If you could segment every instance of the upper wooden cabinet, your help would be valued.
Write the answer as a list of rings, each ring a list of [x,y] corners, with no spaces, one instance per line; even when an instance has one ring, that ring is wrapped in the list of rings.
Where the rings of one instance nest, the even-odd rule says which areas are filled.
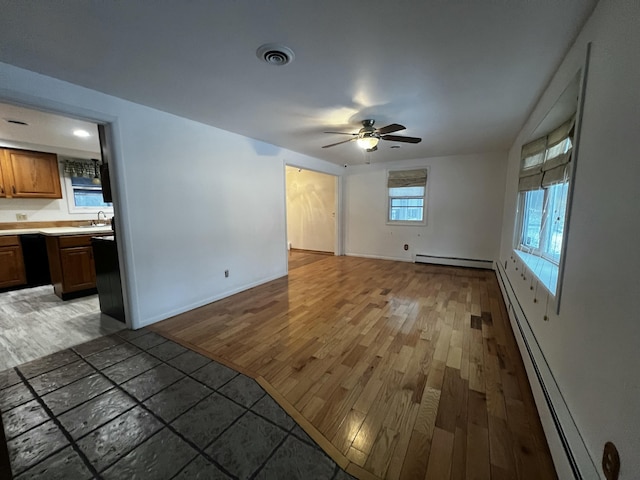
[[[0,162],[0,195],[9,198],[62,198],[60,178],[56,154],[10,149],[1,149]]]

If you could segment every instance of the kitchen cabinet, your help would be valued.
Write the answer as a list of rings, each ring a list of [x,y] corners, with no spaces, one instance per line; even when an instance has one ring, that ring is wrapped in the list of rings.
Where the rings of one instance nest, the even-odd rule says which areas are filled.
[[[0,149],[0,196],[11,198],[46,198],[61,199],[62,195],[57,156],[55,154],[13,149]]]
[[[26,274],[24,264],[22,248],[18,236],[14,235],[8,236],[0,236],[0,288],[12,287],[26,284]]]
[[[51,278],[55,294],[64,300],[85,294],[96,293],[96,274],[91,241],[92,235],[67,235],[65,236],[48,236],[46,240]]]

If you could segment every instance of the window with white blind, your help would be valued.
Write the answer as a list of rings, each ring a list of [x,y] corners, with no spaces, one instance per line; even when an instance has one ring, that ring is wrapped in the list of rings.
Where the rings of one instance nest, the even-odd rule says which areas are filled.
[[[389,171],[387,178],[388,204],[387,223],[392,224],[417,225],[426,225],[426,197],[427,169],[415,169],[409,170]]]
[[[567,208],[573,141],[574,117],[547,135],[527,144],[522,147],[517,218],[517,232],[515,244],[516,251],[530,269],[553,295],[557,292],[558,268],[560,262],[567,218]]]

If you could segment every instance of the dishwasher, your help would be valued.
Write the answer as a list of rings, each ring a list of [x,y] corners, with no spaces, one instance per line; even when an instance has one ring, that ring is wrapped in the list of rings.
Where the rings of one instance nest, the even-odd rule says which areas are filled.
[[[39,234],[21,234],[20,238],[23,254],[27,283],[27,287],[32,287],[51,284],[51,280],[47,250],[45,237]]]

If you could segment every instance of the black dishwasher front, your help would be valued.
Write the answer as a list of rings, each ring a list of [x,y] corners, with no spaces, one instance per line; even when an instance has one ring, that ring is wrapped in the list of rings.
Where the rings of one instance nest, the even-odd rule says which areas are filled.
[[[20,238],[23,254],[27,283],[27,287],[32,287],[51,284],[51,280],[45,236],[38,234],[21,234]]]

